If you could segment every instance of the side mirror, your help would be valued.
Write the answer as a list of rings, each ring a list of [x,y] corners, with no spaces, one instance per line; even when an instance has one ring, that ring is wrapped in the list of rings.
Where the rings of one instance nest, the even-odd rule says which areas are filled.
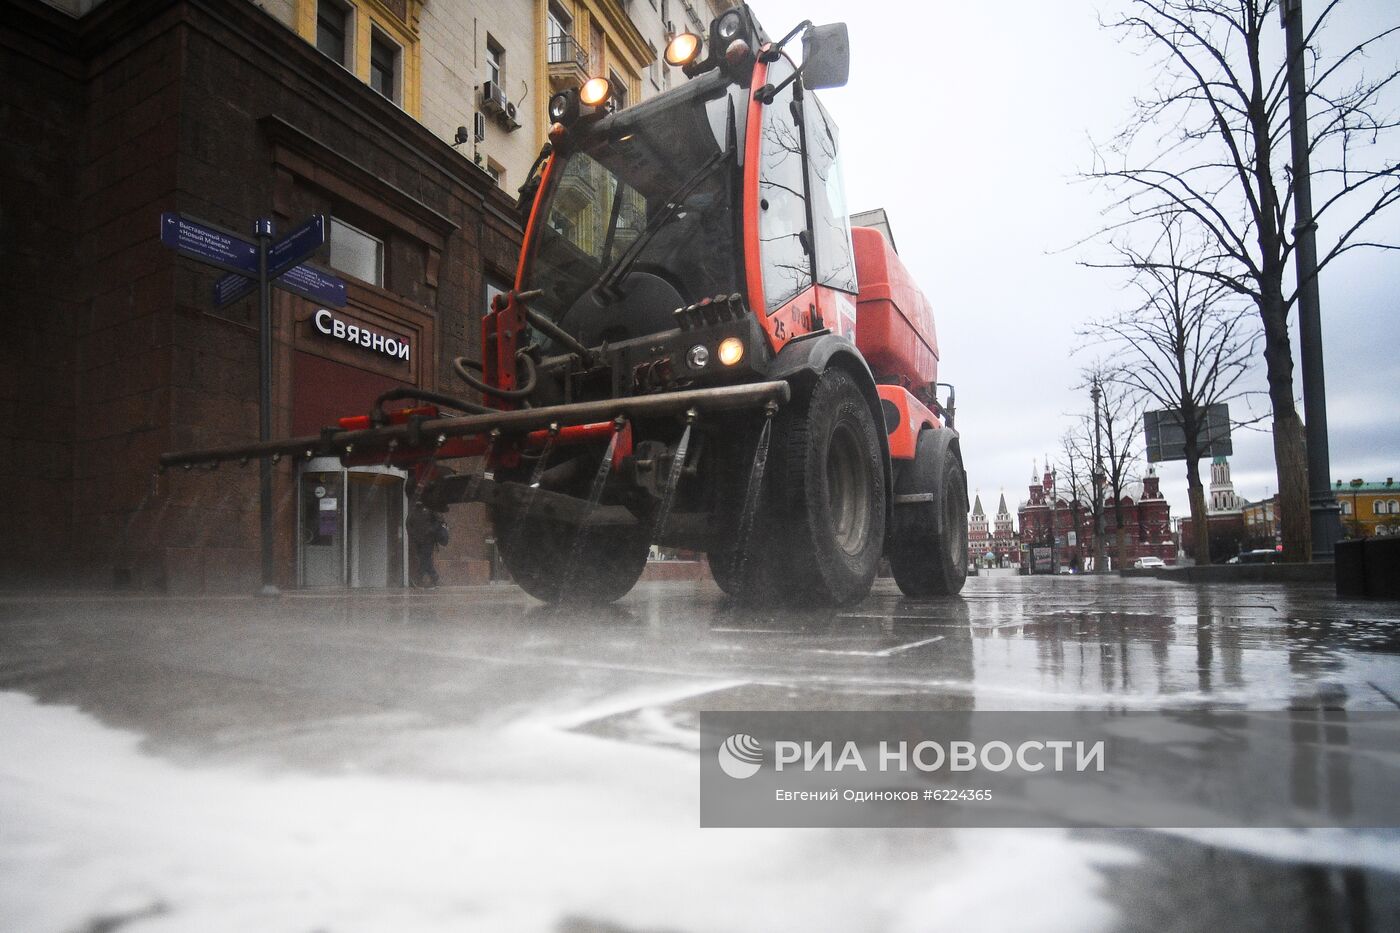
[[[814,90],[844,86],[847,82],[849,73],[849,41],[846,23],[834,23],[826,25],[810,27],[803,33],[803,54],[802,77],[804,87]]]

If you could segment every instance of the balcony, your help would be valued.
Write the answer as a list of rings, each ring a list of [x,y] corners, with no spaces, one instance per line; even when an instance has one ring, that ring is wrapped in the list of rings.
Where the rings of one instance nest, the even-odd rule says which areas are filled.
[[[551,93],[579,86],[589,78],[587,70],[588,59],[585,48],[568,32],[549,36],[547,40],[547,51],[548,73]]]

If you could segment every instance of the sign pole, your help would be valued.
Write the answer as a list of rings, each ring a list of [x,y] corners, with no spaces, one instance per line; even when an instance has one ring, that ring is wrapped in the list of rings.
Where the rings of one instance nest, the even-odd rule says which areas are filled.
[[[271,439],[271,381],[272,359],[271,283],[268,273],[268,250],[273,231],[272,220],[264,218],[256,221],[254,227],[258,248],[259,360],[259,437],[263,443]],[[264,456],[260,461],[260,508],[262,583],[261,595],[275,597],[281,594],[275,583],[273,513],[273,477],[271,460]]]
[[[1316,222],[1313,214],[1309,162],[1311,146],[1307,122],[1307,93],[1302,0],[1288,0],[1280,6],[1286,32],[1289,118],[1293,171],[1296,252],[1295,263],[1298,284],[1299,340],[1303,389],[1310,510],[1312,561],[1333,561],[1336,541],[1341,537],[1339,509],[1331,487],[1319,288],[1317,280]]]

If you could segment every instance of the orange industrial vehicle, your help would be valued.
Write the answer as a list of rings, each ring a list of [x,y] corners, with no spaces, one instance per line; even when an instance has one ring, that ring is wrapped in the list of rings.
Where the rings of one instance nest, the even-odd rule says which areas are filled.
[[[846,26],[801,24],[776,43],[769,40],[745,5],[714,20],[707,38],[679,35],[665,56],[691,80],[631,108],[618,109],[605,78],[552,97],[550,140],[520,193],[526,232],[513,290],[495,299],[482,324],[482,360],[457,359],[453,368],[482,402],[411,389],[385,393],[373,410],[314,436],[231,448],[166,454],[163,465],[270,456],[340,456],[347,461],[414,465],[427,481],[421,495],[431,509],[465,501],[486,502],[503,560],[517,582],[543,601],[616,599],[634,586],[653,543],[706,551],[719,586],[742,599],[846,605],[868,594],[883,554],[905,594],[956,594],[966,576],[967,489],[951,401],[937,398],[938,348],[930,305],[879,231],[850,227],[842,182],[837,128],[812,91],[845,83],[848,59]],[[484,473],[440,476],[431,468],[442,459],[485,455]],[[797,66],[783,48],[800,34],[804,51]],[[417,401],[420,407],[388,410],[398,398]]]

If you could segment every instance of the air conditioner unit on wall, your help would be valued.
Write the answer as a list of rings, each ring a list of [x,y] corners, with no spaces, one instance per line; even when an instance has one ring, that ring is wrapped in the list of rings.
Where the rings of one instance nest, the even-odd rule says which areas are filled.
[[[485,140],[486,136],[486,122],[485,115],[479,111],[473,114],[473,119],[474,137],[477,142],[481,142]]]
[[[482,109],[498,116],[505,114],[509,103],[503,88],[491,81],[483,82],[481,87],[482,95]]]

